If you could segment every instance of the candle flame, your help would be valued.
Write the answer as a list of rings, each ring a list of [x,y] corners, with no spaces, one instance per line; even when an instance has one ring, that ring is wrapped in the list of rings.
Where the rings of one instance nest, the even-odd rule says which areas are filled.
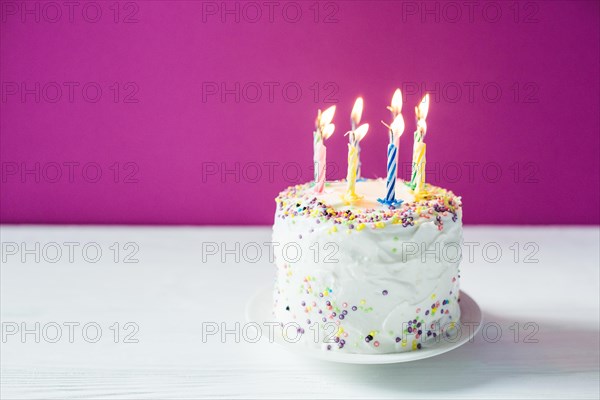
[[[358,125],[360,122],[362,116],[363,108],[363,102],[364,104],[362,97],[358,97],[355,102],[351,113],[351,121],[352,121],[354,125]]]
[[[334,132],[335,128],[335,125],[333,124],[327,124],[323,129],[322,134],[323,140],[325,140],[329,138]]]
[[[417,119],[422,120],[420,119],[425,120],[427,116],[429,107],[429,94],[426,94],[416,109],[417,117]]]
[[[334,105],[333,105],[321,113],[319,122],[321,128],[325,127],[326,125],[330,124],[333,119],[336,110],[336,106]]]
[[[395,118],[390,127],[390,129],[395,137],[398,138],[402,135],[405,128],[405,125],[403,117],[400,113]]]
[[[395,116],[401,113],[403,103],[401,90],[398,87],[394,93],[393,97],[392,98],[391,105],[392,106],[388,107],[394,116]]]
[[[361,125],[354,131],[354,135],[355,141],[356,143],[360,142],[366,135],[368,131],[369,127],[369,123],[366,123]]]

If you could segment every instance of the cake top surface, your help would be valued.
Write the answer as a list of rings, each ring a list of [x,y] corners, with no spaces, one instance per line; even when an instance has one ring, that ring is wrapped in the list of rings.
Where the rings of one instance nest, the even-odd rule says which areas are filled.
[[[328,221],[345,225],[350,229],[362,230],[366,227],[376,228],[383,228],[388,224],[400,224],[405,227],[412,226],[421,222],[434,220],[440,229],[442,229],[442,217],[449,216],[455,221],[462,207],[461,198],[450,191],[442,188],[427,184],[425,186],[428,195],[424,198],[416,199],[414,193],[399,179],[396,184],[396,199],[403,202],[396,207],[385,206],[378,202],[378,198],[382,197],[386,190],[386,184],[385,179],[377,179],[361,180],[356,183],[356,193],[363,198],[353,204],[346,204],[343,199],[347,184],[346,181],[339,181],[327,182],[323,193],[315,193],[313,182],[289,187],[280,193],[276,199],[279,214],[280,218],[310,217],[322,222]]]

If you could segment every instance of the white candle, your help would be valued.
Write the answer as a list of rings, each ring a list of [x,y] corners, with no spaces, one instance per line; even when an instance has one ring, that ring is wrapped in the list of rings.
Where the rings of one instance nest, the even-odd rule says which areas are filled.
[[[313,157],[314,165],[315,189],[315,193],[322,193],[323,192],[326,180],[326,148],[324,144],[325,140],[331,136],[335,129],[335,125],[331,122],[335,113],[336,106],[334,105],[322,112],[319,110],[316,122],[315,132],[313,133],[314,139],[314,153]]]

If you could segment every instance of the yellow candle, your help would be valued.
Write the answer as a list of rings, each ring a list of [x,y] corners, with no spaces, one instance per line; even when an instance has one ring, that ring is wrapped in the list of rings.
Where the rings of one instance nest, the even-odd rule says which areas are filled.
[[[347,192],[355,196],[355,189],[357,173],[358,159],[358,147],[349,142],[348,147],[349,148],[348,155],[348,168],[347,172],[348,184]]]
[[[424,192],[425,176],[426,152],[426,144],[423,142],[416,142],[414,149],[415,150],[414,157],[415,157],[414,161],[416,169],[415,187],[414,192],[417,194]]]
[[[359,124],[362,117],[363,107],[364,102],[361,96],[356,99],[356,100],[351,113],[351,130],[354,131]],[[357,158],[356,175],[359,179],[361,175],[360,149],[360,145],[357,143]]]
[[[348,147],[348,158],[347,181],[347,188],[346,193],[341,197],[346,204],[351,204],[361,199],[363,197],[356,195],[356,184],[358,160],[358,144],[364,137],[368,131],[369,124],[363,124],[354,130],[347,133],[350,137]]]
[[[414,135],[411,181],[409,185],[413,190],[417,198],[425,196],[425,191],[424,187],[425,181],[426,155],[426,148],[424,140],[427,130],[426,118],[428,113],[429,103],[429,95],[427,94],[415,109],[417,120],[417,129]]]

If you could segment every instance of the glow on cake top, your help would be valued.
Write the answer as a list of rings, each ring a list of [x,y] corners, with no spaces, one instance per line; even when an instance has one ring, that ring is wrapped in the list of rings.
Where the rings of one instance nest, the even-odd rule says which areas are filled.
[[[322,193],[314,193],[314,182],[289,187],[278,195],[276,199],[278,213],[276,218],[313,218],[317,224],[324,223],[333,224],[329,232],[338,232],[343,227],[349,230],[361,231],[366,228],[377,229],[383,229],[390,224],[404,227],[415,226],[422,222],[433,221],[437,226],[439,230],[443,230],[443,217],[451,217],[455,223],[462,208],[461,198],[442,188],[426,184],[427,197],[415,196],[414,192],[401,180],[397,187],[396,198],[402,201],[398,207],[384,207],[378,202],[376,193],[380,193],[385,189],[386,183],[383,179],[363,180],[356,183],[357,189],[365,196],[351,205],[344,203],[342,194],[346,191],[346,181],[328,182]]]

